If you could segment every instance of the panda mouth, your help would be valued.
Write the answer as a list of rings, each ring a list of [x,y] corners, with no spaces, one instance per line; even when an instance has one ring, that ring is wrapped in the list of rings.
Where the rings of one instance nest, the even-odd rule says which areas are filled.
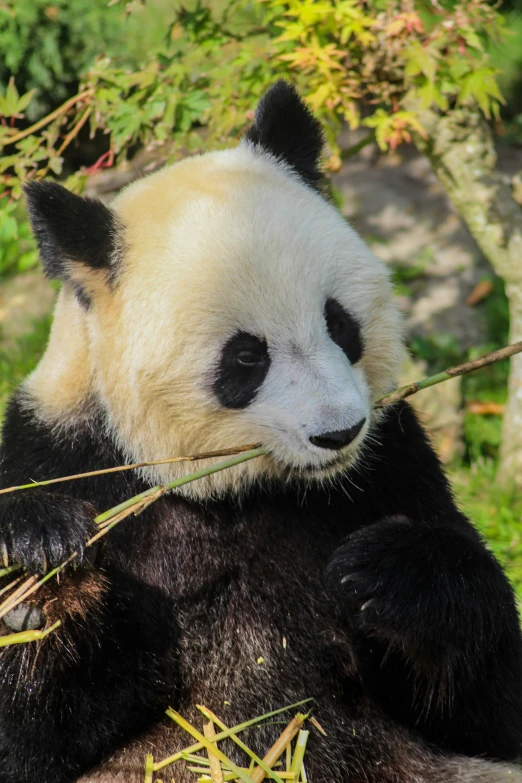
[[[350,457],[346,454],[341,454],[333,460],[325,464],[320,465],[314,464],[308,464],[297,466],[287,466],[287,471],[293,475],[305,474],[310,475],[319,474],[347,466],[350,462]]]

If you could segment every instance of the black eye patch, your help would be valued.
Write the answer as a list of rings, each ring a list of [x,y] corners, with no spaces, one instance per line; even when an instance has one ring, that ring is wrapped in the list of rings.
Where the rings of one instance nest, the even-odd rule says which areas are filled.
[[[351,363],[355,364],[361,359],[364,347],[359,325],[355,318],[345,311],[341,304],[333,298],[330,298],[326,301],[324,313],[328,332],[331,338],[343,351]]]
[[[266,341],[254,335],[244,332],[237,332],[224,345],[213,385],[213,390],[220,403],[226,408],[239,409],[248,406],[252,401],[267,375],[270,364],[270,359]]]

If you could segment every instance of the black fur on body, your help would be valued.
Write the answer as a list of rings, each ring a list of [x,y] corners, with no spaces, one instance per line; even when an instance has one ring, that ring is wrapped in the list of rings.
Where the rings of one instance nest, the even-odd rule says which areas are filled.
[[[196,722],[195,703],[205,703],[229,725],[313,695],[315,713],[329,736],[313,735],[306,766],[311,783],[406,783],[505,779],[495,767],[471,777],[472,762],[454,762],[440,750],[512,760],[519,755],[522,724],[520,635],[512,591],[499,566],[468,521],[456,510],[442,470],[408,404],[402,403],[385,413],[363,467],[331,489],[272,486],[254,490],[239,503],[231,500],[198,504],[174,495],[163,498],[138,517],[125,520],[107,536],[94,568],[88,565],[36,597],[49,622],[61,617],[64,626],[40,644],[10,647],[1,650],[0,783],[66,783],[85,773],[84,781],[141,781],[145,751],[153,750],[156,760],[185,746],[188,738],[160,720],[169,703]],[[71,482],[3,497],[0,509],[0,536],[11,556],[33,571],[40,566],[43,551],[50,568],[91,535],[93,515],[146,488],[136,477],[126,473]],[[93,414],[75,429],[50,430],[31,413],[30,401],[19,396],[11,402],[4,427],[0,485],[4,486],[122,463],[122,457],[109,443],[100,417]],[[281,730],[274,726],[247,738],[262,754]],[[97,772],[87,772],[142,732],[143,741],[119,752]],[[192,778],[178,766],[172,773],[182,783]]]
[[[240,499],[200,502],[170,494],[138,516],[121,521],[95,553],[82,548],[94,530],[93,516],[147,488],[137,476],[127,472],[27,490],[0,498],[0,553],[31,571],[44,571],[79,550],[84,566],[47,585],[31,600],[26,622],[35,623],[42,613],[48,625],[60,619],[63,625],[40,643],[0,649],[0,783],[66,783],[80,778],[85,783],[139,783],[146,751],[159,759],[187,745],[187,738],[162,717],[169,703],[197,724],[196,703],[204,703],[230,725],[310,696],[327,737],[312,733],[306,764],[310,783],[492,783],[522,781],[521,772],[471,757],[511,760],[519,755],[522,735],[521,642],[513,593],[503,573],[469,522],[457,511],[439,464],[408,404],[402,403],[384,413],[366,445],[360,465],[330,486],[283,480],[254,487]],[[54,183],[29,187],[28,201],[46,273],[73,287],[83,307],[95,307],[98,287],[117,285],[124,237],[111,209],[79,198]],[[14,396],[6,413],[0,457],[0,487],[123,464],[124,456],[113,444],[103,410],[96,400],[51,425],[27,390]],[[263,98],[246,141],[294,171],[307,186],[318,187],[321,129],[292,88],[279,81]],[[244,408],[263,382],[270,358],[260,336],[246,334],[231,347],[244,351],[240,369],[230,368],[226,351],[213,391],[223,407]],[[357,323],[335,300],[327,300],[325,316],[330,337],[355,364],[364,350]],[[279,724],[250,732],[245,738],[262,755],[280,732]],[[0,623],[3,635],[25,623],[19,612]],[[193,776],[180,765],[172,772],[178,783],[187,783]]]

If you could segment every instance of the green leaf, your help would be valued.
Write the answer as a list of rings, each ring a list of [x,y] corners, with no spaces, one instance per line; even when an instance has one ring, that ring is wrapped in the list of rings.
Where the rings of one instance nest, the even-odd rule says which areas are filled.
[[[14,77],[11,77],[8,84],[5,95],[4,100],[4,105],[5,109],[4,114],[7,116],[15,116],[17,113],[17,107],[19,99],[19,95],[14,82]]]

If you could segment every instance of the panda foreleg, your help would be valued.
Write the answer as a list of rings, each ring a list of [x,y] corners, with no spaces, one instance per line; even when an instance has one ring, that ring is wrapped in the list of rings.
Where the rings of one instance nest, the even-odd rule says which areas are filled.
[[[329,567],[330,576],[336,579],[355,618],[359,664],[370,691],[395,718],[417,728],[429,739],[454,751],[510,759],[519,756],[522,721],[521,642],[513,593],[498,563],[471,528],[446,525],[430,526],[403,517],[386,519],[356,532],[336,553]]]
[[[354,623],[359,664],[368,691],[394,718],[420,731],[431,741],[456,752],[507,759],[519,756],[522,746],[522,644],[514,593],[503,571],[470,522],[456,509],[446,477],[430,444],[410,407],[402,402],[385,416],[377,432],[378,442],[364,488],[367,500],[366,526],[360,526],[333,555],[328,570],[330,582],[343,603],[349,607],[349,623]]]
[[[84,568],[74,573],[67,573],[61,584],[49,583],[32,599],[48,626],[59,618],[63,624],[41,642],[0,649],[0,783],[68,783],[100,762],[129,739],[152,724],[175,698],[176,686],[171,657],[175,654],[176,626],[170,602],[153,588],[133,583],[132,577]],[[0,620],[0,634],[11,632]]]
[[[36,488],[26,492],[10,494],[0,498],[0,548],[5,564],[17,563],[31,573],[44,573],[49,569],[61,564],[74,553],[78,553],[75,559],[77,565],[81,563],[86,552],[85,545],[89,537],[97,531],[94,522],[96,511],[92,504],[72,497]]]

